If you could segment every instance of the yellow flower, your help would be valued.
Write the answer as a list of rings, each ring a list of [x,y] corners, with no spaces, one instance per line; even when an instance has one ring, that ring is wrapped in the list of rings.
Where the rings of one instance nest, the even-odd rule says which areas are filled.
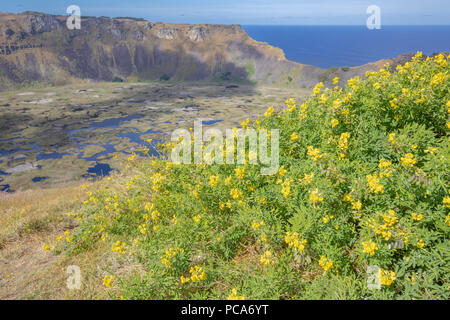
[[[181,275],[180,280],[181,284],[184,284],[190,281],[190,278],[182,276]]]
[[[322,219],[325,225],[326,224],[330,221],[330,216],[324,216],[326,217],[322,217],[324,218]]]
[[[300,252],[303,252],[305,248],[305,246],[307,242],[306,240],[300,240],[297,232],[292,233],[290,232],[286,232],[285,241],[288,245],[290,247],[294,248]]]
[[[230,191],[230,196],[232,196],[232,198],[236,200],[236,199],[240,199],[242,197],[242,193],[239,189],[235,188]]]
[[[287,179],[283,182],[282,186],[282,190],[281,191],[284,197],[287,198],[292,194],[291,189],[291,187],[292,179]]]
[[[201,219],[201,215],[200,214],[193,217],[194,222],[199,223]]]
[[[401,157],[401,164],[406,167],[411,168],[417,163],[417,160],[415,159],[413,154],[409,153],[408,153],[403,157]]]
[[[201,281],[206,279],[206,273],[203,269],[202,267],[198,266],[193,266],[195,267],[191,267],[190,271],[191,275],[191,280],[192,282],[196,282]]]
[[[339,125],[339,121],[336,119],[332,119],[331,122],[332,128],[334,128]]]
[[[436,86],[441,83],[445,81],[446,80],[446,76],[442,73],[439,73],[435,75],[434,76],[430,84],[431,84],[432,87]]]
[[[370,255],[370,256],[374,256],[376,250],[377,251],[379,249],[376,244],[376,243],[371,241],[369,242],[362,242],[363,248],[363,252]]]
[[[237,294],[237,290],[238,289],[234,288],[233,287],[232,292],[228,297],[227,299],[230,300],[245,300],[245,297],[243,296],[238,296]]]
[[[319,265],[326,271],[331,270],[329,269],[333,268],[333,261],[330,259],[328,259],[324,256],[322,256],[319,261]]]
[[[382,269],[383,268],[380,268],[379,273],[379,277],[381,285],[388,286],[389,286],[396,280],[396,276],[395,272]]]
[[[252,223],[252,227],[256,232],[263,224],[264,226],[264,221],[259,221],[261,222],[255,221],[253,221]]]
[[[281,177],[283,177],[287,172],[287,170],[283,167],[285,166],[281,166],[278,171],[278,175]]]
[[[167,267],[171,267],[171,266],[173,262],[177,257],[179,255],[183,253],[184,251],[183,249],[179,248],[168,248],[163,256],[160,257],[162,263]]]
[[[370,191],[377,194],[378,193],[384,193],[384,188],[383,186],[376,175],[368,175],[367,178],[367,180]]]
[[[414,221],[421,221],[423,219],[423,215],[421,214],[417,214],[413,212],[412,214],[411,212],[412,218]]]
[[[295,132],[291,134],[290,139],[295,142],[299,140],[299,137],[297,133]]]
[[[114,280],[115,276],[113,275],[105,275],[105,277],[103,279],[103,285],[108,288],[111,288],[112,286],[112,281]]]
[[[352,201],[352,208],[356,210],[360,211],[362,207],[362,203],[359,201]]]
[[[274,262],[272,258],[272,254],[271,251],[267,250],[261,257],[259,261],[265,265],[273,264]]]
[[[147,235],[148,231],[147,230],[147,225],[145,224],[141,224],[143,225],[139,225],[138,228],[140,233],[144,235]]]
[[[225,186],[229,186],[232,182],[232,177],[230,176],[228,176],[224,181]]]
[[[51,248],[48,244],[44,244],[43,246],[43,250],[46,251],[50,251],[51,249]]]
[[[324,85],[322,82],[320,82],[317,84],[316,85],[313,90],[314,95],[318,95],[321,91],[321,88],[325,86]]]
[[[315,148],[312,146],[308,146],[307,149],[308,150],[307,153],[313,160],[314,161],[316,161],[324,157],[320,153],[320,149],[316,148]]]
[[[124,249],[126,245],[127,244],[123,242],[123,244],[120,240],[116,242],[112,245],[112,250],[113,252],[117,252],[121,254],[125,254],[125,250]]]
[[[442,203],[448,208],[450,208],[450,196],[445,196],[443,199]]]
[[[395,144],[395,133],[390,133],[388,139],[388,140],[391,144]]]
[[[418,241],[417,246],[419,248],[423,248],[425,245],[425,243],[422,239]]]
[[[382,168],[386,168],[388,167],[392,164],[391,161],[383,159],[381,159],[379,163],[379,168],[384,169]]]
[[[332,83],[334,84],[332,85],[335,85],[339,83],[339,77],[336,77],[334,78]]]
[[[244,179],[245,175],[245,168],[241,167],[243,168],[236,168],[235,171],[236,177],[240,180]]]
[[[274,107],[272,106],[268,108],[268,109],[264,114],[264,116],[269,118],[270,117],[274,114]]]
[[[209,181],[209,185],[213,187],[216,187],[218,185],[219,177],[220,176],[210,176]]]
[[[292,113],[296,108],[296,103],[295,99],[291,98],[285,101],[286,106],[288,109],[288,111]]]
[[[445,223],[449,224],[447,225],[450,226],[450,215],[447,215],[445,219]]]
[[[160,212],[158,210],[154,210],[156,211],[153,211],[151,215],[153,220],[156,221],[158,221],[160,218]]]
[[[338,143],[340,148],[346,150],[348,149],[348,140],[350,136],[350,133],[346,132],[344,133],[342,133],[339,139],[339,141]]]
[[[315,204],[323,201],[323,197],[321,195],[320,197],[319,191],[320,190],[316,189],[310,192],[309,200]]]
[[[304,175],[303,182],[305,185],[310,185],[312,182],[315,175],[314,173],[308,174],[305,173]]]

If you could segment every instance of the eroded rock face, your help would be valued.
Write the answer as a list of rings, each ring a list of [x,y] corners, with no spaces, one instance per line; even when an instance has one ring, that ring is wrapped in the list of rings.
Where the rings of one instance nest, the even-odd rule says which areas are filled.
[[[118,28],[113,28],[109,30],[110,33],[119,40],[125,40],[126,38],[122,31]]]
[[[61,25],[59,21],[53,16],[47,15],[30,15],[28,18],[28,33],[33,34],[37,34],[45,32],[49,32],[57,29],[62,26]]]
[[[174,40],[176,37],[179,31],[178,29],[174,28],[162,28],[158,30],[157,29],[156,35],[158,38],[168,40]]]
[[[142,31],[138,30],[137,30],[132,33],[133,39],[135,39],[137,41],[144,41],[146,39],[145,35]]]
[[[190,30],[188,34],[188,39],[195,42],[203,42],[209,40],[209,31],[206,27],[200,26],[199,27],[195,27]]]

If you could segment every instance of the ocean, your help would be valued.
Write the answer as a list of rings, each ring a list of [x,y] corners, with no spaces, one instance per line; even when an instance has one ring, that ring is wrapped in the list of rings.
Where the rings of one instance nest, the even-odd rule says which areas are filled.
[[[272,45],[283,49],[287,58],[292,61],[324,68],[352,66],[357,66],[387,58],[392,58],[404,53],[422,51],[425,55],[443,51],[450,52],[450,26],[384,26],[379,30],[370,30],[365,26],[242,26],[248,35],[258,41],[266,42]]]

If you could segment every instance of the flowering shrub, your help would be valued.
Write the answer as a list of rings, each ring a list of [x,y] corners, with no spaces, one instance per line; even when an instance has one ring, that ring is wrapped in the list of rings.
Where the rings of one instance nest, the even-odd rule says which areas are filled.
[[[148,274],[121,280],[121,295],[127,299],[187,298],[314,299],[329,298],[334,299],[449,298],[449,247],[450,215],[449,177],[450,81],[448,57],[440,55],[425,60],[419,52],[412,60],[391,73],[388,66],[378,72],[367,72],[367,79],[354,78],[343,88],[325,89],[321,83],[314,88],[312,96],[300,107],[291,98],[279,113],[272,107],[254,122],[246,122],[246,127],[258,129],[280,129],[280,169],[274,176],[261,176],[259,165],[174,165],[166,160],[130,160],[128,165],[134,173],[117,191],[106,187],[99,191],[87,202],[79,232],[67,246],[72,254],[95,247],[101,238],[112,244],[111,254],[133,255],[144,267]],[[368,266],[377,266],[380,288],[372,289],[367,286]]]

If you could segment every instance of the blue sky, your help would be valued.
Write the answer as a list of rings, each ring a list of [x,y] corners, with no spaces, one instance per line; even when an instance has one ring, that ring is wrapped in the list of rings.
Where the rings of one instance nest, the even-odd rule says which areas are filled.
[[[80,6],[83,15],[118,17],[116,16],[129,16],[143,18],[152,21],[157,21],[181,23],[207,23],[251,25],[256,24],[264,25],[268,24],[281,25],[364,25],[367,19],[366,10],[369,5],[377,5],[381,7],[382,25],[418,25],[441,24],[450,25],[450,0],[444,0],[224,0],[220,1],[212,0],[73,0],[69,1],[61,0],[2,0],[0,7],[0,12],[11,12],[15,13],[29,10],[64,15],[67,7],[73,4]]]

